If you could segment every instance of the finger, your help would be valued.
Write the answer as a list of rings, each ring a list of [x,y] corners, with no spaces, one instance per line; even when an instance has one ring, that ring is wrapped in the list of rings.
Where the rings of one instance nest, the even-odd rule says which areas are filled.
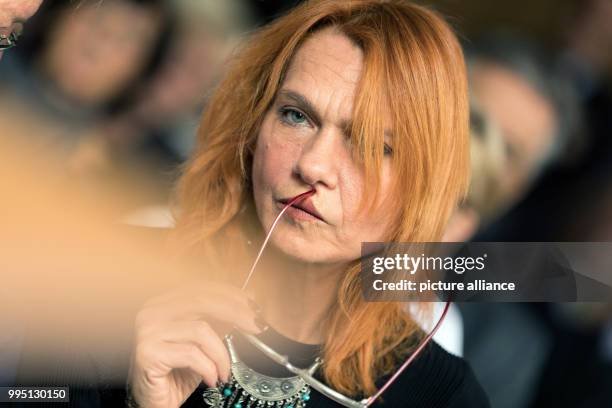
[[[159,342],[154,346],[149,347],[143,354],[142,359],[148,363],[149,368],[148,375],[151,380],[158,378],[164,378],[168,376],[173,369],[188,369],[199,376],[209,387],[216,387],[219,377],[217,371],[216,366],[212,360],[206,356],[198,346],[192,344],[164,342]]]
[[[200,321],[180,321],[169,323],[159,328],[156,337],[160,340],[168,342],[181,343],[189,343],[198,346],[214,363],[220,378],[225,382],[229,381],[230,361],[229,353],[222,340],[208,323]]]

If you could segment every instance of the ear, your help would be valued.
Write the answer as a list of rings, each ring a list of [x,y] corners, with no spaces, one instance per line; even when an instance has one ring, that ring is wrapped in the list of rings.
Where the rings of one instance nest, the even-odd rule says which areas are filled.
[[[455,210],[448,223],[446,229],[442,238],[442,242],[463,242],[467,241],[475,234],[480,222],[480,218],[477,212],[472,207],[463,207]]]

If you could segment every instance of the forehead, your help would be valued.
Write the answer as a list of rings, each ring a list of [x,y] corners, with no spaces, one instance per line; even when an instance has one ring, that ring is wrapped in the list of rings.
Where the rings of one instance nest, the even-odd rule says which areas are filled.
[[[132,22],[126,27],[129,29],[131,25],[138,24],[144,19],[157,16],[157,10],[156,6],[151,6],[146,3],[141,4],[119,1],[110,1],[106,0],[98,4],[97,2],[89,3],[83,7],[80,7],[69,15],[79,14],[102,19],[106,23],[113,23],[118,22],[117,25],[125,26],[126,21]]]
[[[363,52],[347,36],[332,28],[326,28],[311,35],[296,52],[290,64],[283,86],[299,92],[311,99],[316,99],[322,96],[341,98],[352,98],[362,71],[363,59]]]

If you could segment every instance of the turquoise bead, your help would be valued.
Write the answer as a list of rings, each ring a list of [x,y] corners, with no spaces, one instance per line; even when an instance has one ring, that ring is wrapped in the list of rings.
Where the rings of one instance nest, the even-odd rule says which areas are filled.
[[[294,408],[293,405],[289,405],[285,408]]]
[[[310,399],[310,395],[308,394],[304,394],[302,397],[302,398],[304,401],[308,401]]]
[[[227,388],[226,387],[223,391],[224,396],[228,397],[228,395],[229,397],[232,393],[231,389]]]
[[[238,403],[236,403],[232,406],[235,408],[242,408],[242,404]]]

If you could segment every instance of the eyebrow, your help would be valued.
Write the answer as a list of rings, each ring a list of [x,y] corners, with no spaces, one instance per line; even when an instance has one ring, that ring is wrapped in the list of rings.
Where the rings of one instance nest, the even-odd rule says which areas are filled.
[[[321,117],[317,110],[311,102],[303,95],[295,91],[284,89],[279,91],[278,97],[287,99],[295,103],[297,107],[304,111],[304,112],[310,119],[314,121],[317,126],[320,126],[322,122]]]
[[[305,96],[298,92],[288,89],[284,89],[279,92],[279,97],[282,97],[292,101],[296,104],[296,107],[300,108],[317,126],[321,126],[322,123],[321,116],[317,110],[311,102]],[[347,138],[350,136],[350,131],[352,127],[352,122],[349,120],[343,120],[340,124],[342,131]]]
[[[318,126],[320,126],[322,122],[321,117],[317,110],[311,102],[305,96],[298,92],[287,89],[281,89],[278,94],[278,98],[285,98],[295,103],[297,107],[304,111],[305,114]],[[352,128],[352,120],[343,120],[340,124],[344,134],[348,137]],[[391,137],[391,132],[385,130],[385,136]]]

